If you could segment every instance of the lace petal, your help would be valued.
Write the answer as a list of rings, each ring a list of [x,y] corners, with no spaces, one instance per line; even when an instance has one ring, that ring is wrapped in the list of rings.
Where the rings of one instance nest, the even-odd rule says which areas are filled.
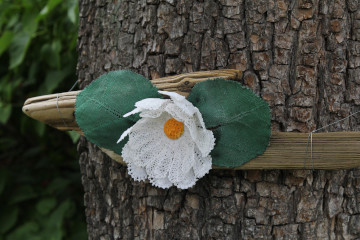
[[[141,119],[130,128],[122,134],[122,138],[129,134],[129,140],[124,147],[122,153],[124,160],[129,165],[129,174],[136,180],[140,180],[149,179],[154,186],[165,188],[175,185],[179,188],[184,189],[191,187],[196,183],[197,179],[203,177],[211,168],[212,161],[209,154],[214,146],[215,139],[212,132],[206,129],[201,115],[198,109],[195,107],[182,96],[178,94],[162,91],[158,92],[170,96],[171,100],[157,99],[145,99],[136,103],[136,109],[131,112],[140,112]],[[177,140],[169,139],[165,134],[163,128],[166,121],[173,118],[184,123],[184,133]]]
[[[131,160],[129,164],[128,162],[128,172],[132,177],[135,181],[143,181],[147,179],[147,175],[146,170],[142,167],[137,166],[137,165],[131,163]]]

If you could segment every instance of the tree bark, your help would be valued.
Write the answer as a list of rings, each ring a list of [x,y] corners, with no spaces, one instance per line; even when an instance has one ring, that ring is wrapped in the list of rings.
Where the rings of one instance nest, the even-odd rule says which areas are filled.
[[[295,1],[277,0],[233,0],[205,1],[169,0],[165,1],[153,0],[131,1],[121,0],[80,0],[80,14],[78,75],[82,88],[108,70],[130,69],[151,79],[186,72],[227,68],[235,68],[243,71],[243,83],[269,102],[272,113],[272,126],[274,131],[308,132],[343,118],[360,109],[360,8],[358,0],[299,0]],[[174,187],[166,190],[156,188],[147,183],[135,182],[128,176],[126,167],[111,160],[96,147],[82,138],[79,145],[81,171],[85,194],[85,201],[89,239],[329,239],[357,239],[360,235],[360,169],[333,171],[288,170],[254,171],[212,170],[190,190],[180,190]],[[359,116],[329,126],[328,131],[360,131]]]

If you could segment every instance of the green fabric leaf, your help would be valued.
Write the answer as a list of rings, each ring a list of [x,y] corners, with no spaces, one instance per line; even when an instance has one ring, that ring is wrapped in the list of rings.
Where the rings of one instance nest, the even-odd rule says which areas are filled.
[[[116,145],[116,143],[122,133],[130,127],[139,119],[138,115],[125,118],[121,117],[135,108],[135,103],[140,100],[147,98],[162,98],[158,92],[157,88],[153,86],[149,80],[138,74],[127,70],[120,70],[107,73],[101,76],[84,89],[77,97],[75,114],[76,120],[79,126],[84,133],[87,139],[98,146],[112,150],[116,153],[121,154],[122,149],[126,141],[125,140]]]
[[[257,96],[249,89],[236,82],[223,79],[212,79],[196,84],[189,95],[188,100],[194,104],[200,111],[204,120],[206,128],[213,129],[216,140],[216,144],[211,154],[214,164],[219,166],[234,167],[240,166],[263,153],[268,145],[271,132],[271,119],[270,110],[267,102]]]

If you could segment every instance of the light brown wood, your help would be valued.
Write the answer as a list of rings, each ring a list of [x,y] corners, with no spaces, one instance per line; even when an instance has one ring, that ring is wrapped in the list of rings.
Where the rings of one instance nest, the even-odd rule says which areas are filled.
[[[347,169],[360,166],[360,132],[338,132],[316,133],[313,134],[312,151],[313,159],[311,160],[310,142],[308,146],[308,133],[301,133],[273,132],[271,137],[270,144],[265,153],[236,169],[322,169]]]
[[[81,91],[72,91],[63,93],[40,96],[32,98],[26,100],[22,109],[25,114],[34,119],[45,123],[53,127],[63,131],[74,130],[80,130],[75,120],[75,116],[74,116],[76,96]]]
[[[23,112],[32,118],[45,123],[53,127],[63,131],[73,130],[80,131],[74,117],[76,96],[81,91],[72,91],[68,92],[41,96],[31,98],[25,101],[23,108]],[[212,78],[222,78],[237,81],[241,79],[242,73],[241,71],[233,69],[222,69],[224,70],[203,71],[183,74],[151,80],[152,83],[160,90],[177,92],[186,97],[196,83]]]
[[[360,132],[346,132],[316,133],[313,134],[312,151],[313,158],[311,160],[310,141],[308,145],[308,138],[309,134],[304,133],[273,132],[271,137],[270,144],[264,154],[263,154],[241,166],[232,169],[239,170],[266,169],[348,169],[360,166]],[[124,164],[122,157],[108,149],[101,149],[108,155],[117,162]],[[212,166],[217,170],[225,167]],[[307,157],[305,157],[307,152]]]
[[[308,152],[305,162],[305,156],[307,148],[308,137],[308,133],[299,133],[273,132],[271,139],[270,144],[265,153],[261,155],[240,167],[234,168],[238,170],[253,169],[343,169],[360,166],[360,132],[313,133],[313,158],[311,161],[309,145]],[[74,130],[82,134],[75,120],[74,116],[76,96],[81,91],[74,91],[31,98],[24,103],[23,112],[30,117],[45,123],[53,127],[63,131]],[[191,89],[196,83],[211,78],[217,78],[219,77],[232,80],[239,80],[241,77],[241,71],[229,69],[224,70],[197,72],[184,74],[152,80],[152,82],[159,90],[174,91],[187,96]],[[110,150],[101,148],[102,150],[114,160],[124,164],[121,156]],[[221,168],[215,166],[212,168]]]
[[[240,80],[242,75],[241,71],[233,69],[222,69],[224,70],[202,71],[183,74],[167,77],[151,80],[151,81],[158,89],[168,91],[176,92],[182,95],[187,96],[191,90],[194,85],[199,82],[204,81],[208,79],[218,78],[222,78],[230,80]]]

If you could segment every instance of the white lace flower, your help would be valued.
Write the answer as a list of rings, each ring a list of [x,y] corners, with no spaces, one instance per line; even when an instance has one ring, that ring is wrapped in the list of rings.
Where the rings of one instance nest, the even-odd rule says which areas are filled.
[[[212,160],[209,154],[213,148],[215,140],[212,131],[206,129],[201,114],[198,109],[185,99],[185,97],[173,92],[159,91],[159,93],[169,96],[171,99],[148,98],[137,102],[134,110],[124,115],[126,117],[139,112],[141,119],[123,133],[118,141],[119,142],[129,134],[129,140],[124,147],[122,151],[122,156],[128,167],[128,172],[135,180],[139,181],[149,179],[152,184],[158,187],[164,188],[168,188],[174,185],[182,189],[186,189],[192,187],[198,179],[208,173],[212,165]]]

